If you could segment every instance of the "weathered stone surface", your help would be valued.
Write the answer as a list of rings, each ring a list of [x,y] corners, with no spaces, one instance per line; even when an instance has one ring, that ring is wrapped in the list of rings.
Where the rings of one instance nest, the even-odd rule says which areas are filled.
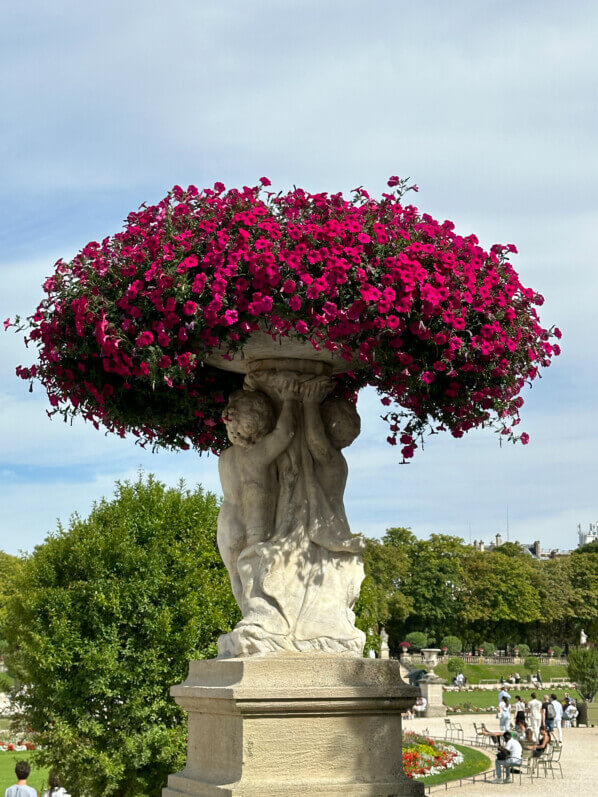
[[[171,689],[176,700],[189,714],[188,762],[185,771],[171,776],[162,797],[242,795],[368,795],[422,795],[424,787],[403,775],[401,751],[401,712],[413,703],[419,691],[401,682],[398,662],[322,655],[281,655],[274,657],[200,661],[191,662],[188,681]]]
[[[347,464],[341,452],[360,432],[360,419],[352,403],[341,399],[325,399],[334,386],[323,362],[282,359],[254,363],[245,381],[245,389],[232,394],[224,414],[231,446],[220,455],[219,470],[224,498],[218,522],[218,545],[230,575],[233,592],[244,616],[235,629],[218,640],[220,658],[269,655],[290,652],[320,652],[361,656],[366,636],[355,625],[354,607],[364,575],[361,553],[366,543],[363,537],[351,534],[344,507],[343,497],[347,476]]]

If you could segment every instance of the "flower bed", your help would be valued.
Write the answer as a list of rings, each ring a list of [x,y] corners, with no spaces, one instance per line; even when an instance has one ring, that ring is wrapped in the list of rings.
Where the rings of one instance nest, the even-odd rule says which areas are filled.
[[[36,749],[36,745],[30,742],[26,742],[14,742],[0,743],[0,752],[13,752],[32,751]]]
[[[403,738],[403,764],[404,770],[408,777],[415,779],[439,774],[454,768],[463,762],[463,755],[453,746],[430,738],[407,732]]]

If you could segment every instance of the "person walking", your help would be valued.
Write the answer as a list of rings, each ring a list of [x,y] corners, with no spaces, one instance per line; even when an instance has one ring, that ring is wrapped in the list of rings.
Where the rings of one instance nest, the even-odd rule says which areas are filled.
[[[551,734],[553,730],[554,710],[552,706],[548,695],[544,695],[542,706],[542,724],[546,725]]]
[[[15,774],[17,779],[17,783],[7,788],[5,792],[5,797],[37,797],[37,791],[33,788],[27,785],[27,780],[31,772],[30,764],[26,761],[18,761],[15,767]]]
[[[563,708],[555,693],[552,693],[550,704],[552,707],[554,712],[553,723],[553,728],[551,729],[561,744],[563,740],[562,729]]]
[[[510,727],[510,705],[509,698],[504,697],[499,704],[498,711],[498,716],[500,723],[500,729],[502,732],[509,731]]]
[[[539,737],[539,733],[542,722],[542,702],[537,697],[535,692],[532,692],[530,701],[528,702],[529,722],[532,732],[534,741],[537,741]]]
[[[526,705],[519,694],[515,699],[514,709],[515,713],[515,726],[521,726],[524,732],[527,725],[526,720]]]

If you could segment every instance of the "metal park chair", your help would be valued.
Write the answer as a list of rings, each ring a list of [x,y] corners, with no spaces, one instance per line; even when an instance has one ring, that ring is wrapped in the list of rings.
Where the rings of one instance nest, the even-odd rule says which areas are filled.
[[[550,744],[550,751],[546,754],[538,759],[538,770],[541,766],[544,771],[544,776],[547,777],[548,771],[550,771],[554,780],[555,776],[554,772],[558,769],[562,779],[564,777],[560,760],[562,752],[562,743],[555,741]]]

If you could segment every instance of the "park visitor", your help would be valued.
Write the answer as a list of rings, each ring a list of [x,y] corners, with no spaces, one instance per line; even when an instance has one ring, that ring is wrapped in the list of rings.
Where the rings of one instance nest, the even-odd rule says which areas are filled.
[[[67,791],[60,785],[60,781],[55,771],[52,770],[49,775],[49,788],[43,793],[42,797],[70,797]]]
[[[509,698],[504,697],[499,704],[497,717],[500,722],[500,729],[502,732],[509,731],[510,727],[510,703]]]
[[[499,704],[503,699],[504,697],[508,698],[510,701],[511,697],[511,696],[509,692],[503,687],[500,691],[498,696]]]
[[[425,697],[421,696],[416,699],[415,705],[413,706],[414,710],[418,716],[422,716],[426,709],[427,705],[427,700]]]
[[[26,761],[18,761],[15,767],[15,773],[17,780],[16,784],[6,789],[5,793],[5,797],[37,797],[37,791],[33,788],[27,785],[27,780],[31,772],[30,764]]]
[[[534,740],[537,741],[543,717],[542,718],[543,711],[542,702],[538,700],[535,692],[532,692],[530,701],[528,703],[529,722],[532,732]]]
[[[548,729],[545,725],[541,725],[539,732],[539,737],[536,746],[532,752],[532,755],[534,758],[538,758],[542,756],[546,750],[548,745],[551,740],[551,735]]]
[[[577,719],[579,712],[576,705],[576,701],[573,699],[566,707],[563,712],[564,727],[575,727],[577,724]]]
[[[515,725],[520,727],[523,733],[527,725],[526,720],[526,704],[518,694],[515,699],[514,709],[515,713]]]
[[[562,729],[563,708],[555,693],[551,693],[551,705],[554,712],[553,723],[553,730],[559,742],[563,742]]]
[[[510,770],[521,765],[522,761],[522,745],[517,739],[513,738],[510,732],[506,731],[503,735],[504,742],[498,751],[495,764],[495,780],[492,782],[509,782],[510,778]],[[504,773],[504,781],[503,780],[503,771]]]
[[[542,705],[542,722],[552,733],[553,727],[554,709],[551,705],[550,699],[548,695],[544,695]]]

